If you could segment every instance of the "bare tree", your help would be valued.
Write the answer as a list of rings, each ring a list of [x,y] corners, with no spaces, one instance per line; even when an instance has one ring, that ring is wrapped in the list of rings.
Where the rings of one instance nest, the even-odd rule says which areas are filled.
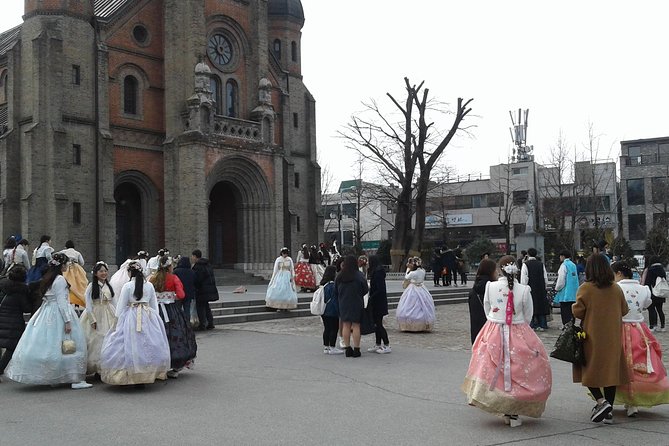
[[[460,127],[461,122],[472,109],[468,107],[473,99],[465,100],[459,98],[454,120],[448,132],[444,136],[433,128],[435,122],[427,122],[427,112],[438,106],[429,97],[429,90],[423,87],[424,81],[417,86],[405,78],[406,96],[402,104],[389,93],[388,97],[395,106],[399,119],[395,121],[392,114],[383,112],[374,101],[365,105],[365,110],[373,116],[369,119],[362,115],[353,116],[350,122],[340,134],[347,142],[347,146],[362,155],[383,172],[390,181],[398,186],[394,230],[391,253],[393,270],[399,271],[407,254],[418,255],[422,243],[425,225],[426,203],[431,173],[446,148]],[[411,220],[413,208],[415,202],[416,226],[411,235]]]

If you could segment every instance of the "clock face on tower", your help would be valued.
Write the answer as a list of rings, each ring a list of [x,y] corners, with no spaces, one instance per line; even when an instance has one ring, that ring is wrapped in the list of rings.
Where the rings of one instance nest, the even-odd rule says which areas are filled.
[[[209,38],[207,53],[211,61],[215,64],[222,67],[227,65],[231,62],[233,54],[231,42],[226,37],[221,34],[215,34]]]

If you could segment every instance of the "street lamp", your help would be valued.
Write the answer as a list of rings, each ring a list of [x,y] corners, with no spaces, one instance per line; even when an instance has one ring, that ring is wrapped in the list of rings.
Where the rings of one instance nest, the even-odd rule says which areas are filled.
[[[343,214],[343,192],[347,191],[356,190],[356,186],[355,185],[344,188],[340,188],[339,192],[340,198],[339,205],[338,226],[340,243],[343,248],[344,242],[344,235],[342,229],[341,222]]]

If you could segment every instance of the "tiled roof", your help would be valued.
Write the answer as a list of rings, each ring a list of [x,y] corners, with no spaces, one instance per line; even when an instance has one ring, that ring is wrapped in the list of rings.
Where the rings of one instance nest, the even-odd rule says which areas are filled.
[[[96,17],[102,18],[106,19],[111,17],[117,12],[125,6],[126,4],[131,3],[132,0],[95,0],[94,5],[94,13]]]
[[[20,33],[21,25],[19,25],[6,31],[0,34],[0,55],[4,55],[9,48],[17,41]]]

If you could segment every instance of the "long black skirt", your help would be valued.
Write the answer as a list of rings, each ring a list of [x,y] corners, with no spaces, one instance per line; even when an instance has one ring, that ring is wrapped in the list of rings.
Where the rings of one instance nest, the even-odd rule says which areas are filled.
[[[190,361],[196,357],[197,349],[196,339],[194,333],[183,312],[179,303],[172,303],[170,304],[160,304],[159,308],[161,316],[165,322],[164,308],[166,310],[169,321],[164,323],[167,337],[170,349],[171,368],[175,370],[180,370]]]

